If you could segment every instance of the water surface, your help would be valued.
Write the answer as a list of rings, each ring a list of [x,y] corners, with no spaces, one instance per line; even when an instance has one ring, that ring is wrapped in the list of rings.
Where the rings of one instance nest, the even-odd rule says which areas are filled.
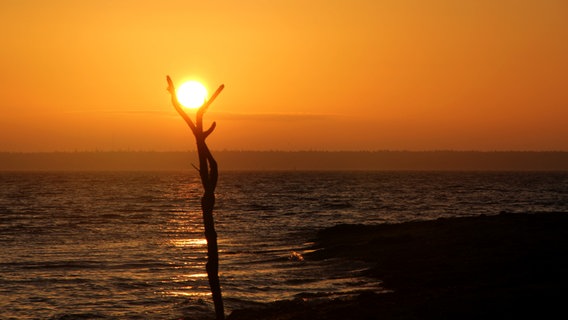
[[[117,172],[99,173],[0,173],[0,319],[88,318],[153,319],[172,319],[200,314],[211,309],[209,291],[205,270],[206,249],[199,206],[201,187],[196,172],[136,173]],[[228,311],[255,302],[263,302],[300,297],[331,297],[367,290],[381,291],[379,282],[361,276],[367,266],[361,263],[334,260],[320,261],[299,261],[289,259],[291,252],[306,253],[317,230],[341,223],[375,224],[507,212],[548,211],[568,211],[568,173],[453,172],[227,172],[220,175],[215,213],[220,250],[222,287]]]

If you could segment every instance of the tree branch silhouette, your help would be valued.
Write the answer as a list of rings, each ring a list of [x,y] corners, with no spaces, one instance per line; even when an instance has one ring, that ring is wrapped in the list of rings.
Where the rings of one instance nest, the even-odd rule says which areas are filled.
[[[215,191],[218,179],[218,165],[205,141],[208,136],[213,132],[216,127],[215,121],[207,130],[203,131],[203,117],[210,105],[216,98],[223,89],[225,85],[221,85],[209,99],[197,110],[195,124],[183,109],[177,98],[173,82],[169,76],[167,76],[168,88],[166,89],[170,92],[172,104],[176,110],[189,126],[196,140],[199,160],[199,172],[204,191],[201,203],[205,233],[205,237],[207,241],[207,261],[206,268],[215,308],[216,318],[218,320],[224,319],[224,309],[220,284],[218,273],[219,265],[217,234],[214,227],[214,222],[213,211],[215,203]]]

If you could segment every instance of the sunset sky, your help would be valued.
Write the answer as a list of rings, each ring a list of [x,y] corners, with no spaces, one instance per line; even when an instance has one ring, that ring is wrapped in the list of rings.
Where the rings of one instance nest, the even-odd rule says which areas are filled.
[[[151,1],[4,0],[0,2],[0,151],[20,152],[117,150],[156,151],[179,151],[195,149],[192,135],[170,104],[165,75],[170,75],[176,84],[193,79],[203,82],[211,93],[222,83],[226,87],[206,115],[205,122],[217,121],[217,129],[209,139],[211,149],[250,150],[568,150],[568,1],[564,0],[336,0]]]

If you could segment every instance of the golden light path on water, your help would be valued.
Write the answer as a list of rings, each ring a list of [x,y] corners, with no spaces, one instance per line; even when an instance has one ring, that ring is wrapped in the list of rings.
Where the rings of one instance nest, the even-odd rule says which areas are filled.
[[[184,273],[172,278],[172,282],[193,283],[206,282],[207,278],[204,261],[200,262],[183,262],[183,265],[176,267],[187,271],[192,270],[194,272]],[[178,248],[185,252],[197,253],[201,255],[205,258],[206,254],[206,248],[207,242],[205,238],[183,238],[179,239],[173,238],[168,240],[169,244],[174,247]],[[212,295],[209,291],[203,292],[203,286],[190,285],[181,287],[182,290],[170,290],[165,292],[166,295],[177,297],[190,297],[201,298]],[[185,229],[191,228],[194,231],[200,232],[200,229],[189,227],[181,227],[179,231],[181,233],[186,233]]]
[[[177,261],[172,262],[179,271],[175,275],[171,277],[171,283],[176,284],[183,284],[172,286],[166,284],[164,290],[161,294],[168,296],[178,297],[195,298],[200,299],[211,295],[207,282],[207,274],[205,270],[205,266],[207,254],[207,242],[203,233],[203,229],[201,212],[196,210],[199,206],[199,200],[201,195],[200,185],[195,179],[177,191],[173,198],[182,199],[185,204],[179,211],[172,212],[172,216],[164,227],[168,238],[164,239],[166,246],[179,255]]]

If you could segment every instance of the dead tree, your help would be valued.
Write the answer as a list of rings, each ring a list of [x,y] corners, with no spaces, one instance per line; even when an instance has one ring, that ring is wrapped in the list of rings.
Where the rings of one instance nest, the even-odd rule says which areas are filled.
[[[212,133],[216,126],[215,121],[205,132],[203,129],[203,116],[209,106],[223,89],[225,85],[221,85],[215,92],[197,111],[195,124],[182,108],[177,98],[174,85],[170,77],[167,75],[168,89],[171,95],[172,104],[176,110],[189,126],[196,140],[199,160],[199,168],[198,168],[204,191],[201,203],[205,233],[205,237],[207,241],[207,258],[206,269],[215,309],[216,319],[220,320],[224,319],[224,309],[219,278],[218,274],[219,264],[217,236],[214,226],[214,221],[213,212],[215,201],[215,190],[218,178],[218,170],[217,163],[213,157],[205,141],[208,136]]]

